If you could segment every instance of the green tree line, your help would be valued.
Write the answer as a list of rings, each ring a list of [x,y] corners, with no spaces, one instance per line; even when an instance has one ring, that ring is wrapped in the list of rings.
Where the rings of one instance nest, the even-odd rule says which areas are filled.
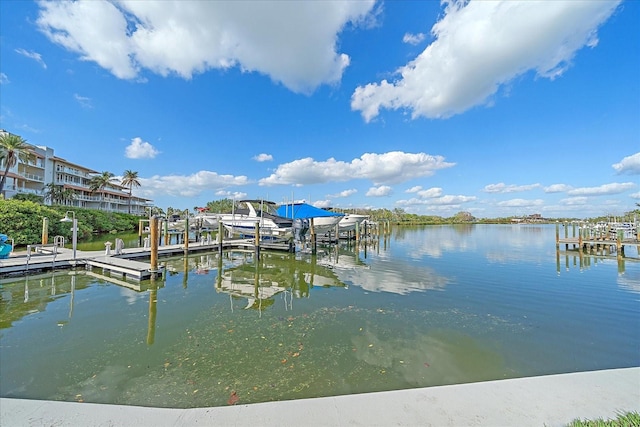
[[[112,232],[136,232],[140,219],[137,215],[78,208],[70,208],[66,206],[47,206],[28,200],[18,200],[14,198],[6,200],[0,200],[0,234],[5,234],[14,240],[15,245],[27,245],[41,242],[43,223],[43,218],[48,218],[48,234],[51,238],[58,235],[64,236],[67,241],[72,238],[71,223],[61,221],[68,211],[74,212],[78,225],[78,240],[89,238],[93,234],[100,234]]]

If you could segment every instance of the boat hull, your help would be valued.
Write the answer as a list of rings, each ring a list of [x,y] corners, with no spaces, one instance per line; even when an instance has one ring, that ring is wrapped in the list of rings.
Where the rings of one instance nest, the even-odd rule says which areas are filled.
[[[339,225],[339,232],[345,232],[355,230],[356,226],[360,224],[369,217],[367,215],[347,214],[340,220]]]

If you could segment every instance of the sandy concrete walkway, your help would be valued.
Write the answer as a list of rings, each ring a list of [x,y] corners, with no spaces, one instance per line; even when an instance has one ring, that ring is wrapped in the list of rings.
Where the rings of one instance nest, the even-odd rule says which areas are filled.
[[[0,398],[0,426],[5,427],[38,426],[229,426],[233,427],[252,426],[304,427],[312,426],[563,426],[575,419],[614,418],[619,412],[640,411],[640,367],[525,378],[387,392],[221,407],[185,409],[171,409]]]

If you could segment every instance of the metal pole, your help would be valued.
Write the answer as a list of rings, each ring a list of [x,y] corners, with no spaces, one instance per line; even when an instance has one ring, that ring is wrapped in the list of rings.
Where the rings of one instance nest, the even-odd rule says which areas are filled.
[[[73,220],[72,227],[73,225],[72,236],[72,242],[73,256],[73,260],[76,261],[77,247],[77,220],[75,217],[75,211],[73,214]]]

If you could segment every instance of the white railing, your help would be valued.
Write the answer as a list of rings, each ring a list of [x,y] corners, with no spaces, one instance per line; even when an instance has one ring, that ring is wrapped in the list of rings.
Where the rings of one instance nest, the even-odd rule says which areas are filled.
[[[28,179],[37,181],[42,182],[44,181],[44,177],[42,176],[26,173],[22,174],[23,177]]]
[[[88,173],[79,171],[79,170],[66,167],[58,166],[56,168],[56,172],[63,173],[65,173],[78,176],[87,178],[91,178],[93,176]]]

